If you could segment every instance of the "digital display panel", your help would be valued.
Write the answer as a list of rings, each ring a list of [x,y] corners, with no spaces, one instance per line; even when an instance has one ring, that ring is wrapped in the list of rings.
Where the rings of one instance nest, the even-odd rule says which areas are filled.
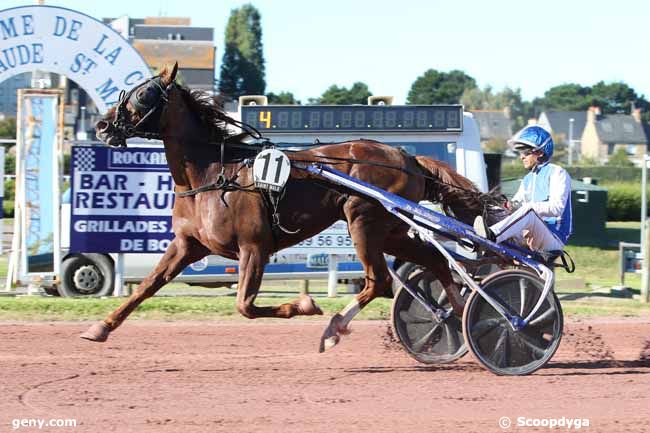
[[[248,105],[241,107],[241,120],[262,132],[308,132],[313,131],[328,132],[391,131],[428,131],[433,132],[462,131],[463,107],[459,105],[436,105],[426,106],[420,105],[404,106],[269,106]]]

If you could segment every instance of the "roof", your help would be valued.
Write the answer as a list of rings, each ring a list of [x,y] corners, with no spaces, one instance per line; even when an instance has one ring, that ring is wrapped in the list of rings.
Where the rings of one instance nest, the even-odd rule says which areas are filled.
[[[507,139],[511,137],[513,133],[512,128],[512,120],[506,116],[503,110],[479,110],[475,111],[471,111],[479,126],[481,140],[500,139]]]
[[[607,188],[597,185],[589,184],[573,179],[571,181],[571,191],[607,191]],[[501,190],[503,194],[510,198],[515,195],[521,183],[522,179],[506,181],[501,182]]]
[[[567,143],[569,139],[569,133],[570,119],[574,119],[573,125],[572,138],[574,140],[580,140],[587,120],[587,111],[544,111],[543,114],[545,114],[552,132],[557,135],[563,134]]]
[[[609,115],[600,116],[596,122],[596,130],[601,141],[608,144],[647,144],[648,140],[642,124],[634,119],[631,115],[623,114],[607,114]]]

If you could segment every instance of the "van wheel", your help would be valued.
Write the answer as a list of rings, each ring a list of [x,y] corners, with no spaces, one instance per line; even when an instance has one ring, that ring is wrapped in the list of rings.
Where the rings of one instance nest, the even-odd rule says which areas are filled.
[[[59,287],[60,294],[65,297],[92,296],[107,296],[112,293],[114,285],[114,268],[112,260],[109,257],[102,254],[79,254],[67,257],[63,262],[61,268],[61,283]]]

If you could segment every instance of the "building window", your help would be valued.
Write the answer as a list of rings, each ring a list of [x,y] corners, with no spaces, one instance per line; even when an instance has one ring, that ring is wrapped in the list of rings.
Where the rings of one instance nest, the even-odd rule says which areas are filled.
[[[637,146],[632,144],[628,144],[627,146],[626,144],[626,154],[631,156],[636,155],[636,150]]]
[[[613,155],[615,146],[615,144],[611,143],[607,144],[608,148],[607,149],[607,155]]]

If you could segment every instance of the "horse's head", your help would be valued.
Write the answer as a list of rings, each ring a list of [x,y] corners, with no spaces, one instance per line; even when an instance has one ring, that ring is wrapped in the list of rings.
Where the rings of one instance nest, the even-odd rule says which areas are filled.
[[[162,116],[164,107],[168,101],[170,92],[175,83],[178,66],[176,62],[171,70],[165,67],[160,74],[134,87],[128,92],[121,92],[117,106],[110,109],[106,116],[95,125],[97,137],[106,144],[116,147],[126,147],[126,140],[131,137],[154,138],[161,138],[164,126]]]

